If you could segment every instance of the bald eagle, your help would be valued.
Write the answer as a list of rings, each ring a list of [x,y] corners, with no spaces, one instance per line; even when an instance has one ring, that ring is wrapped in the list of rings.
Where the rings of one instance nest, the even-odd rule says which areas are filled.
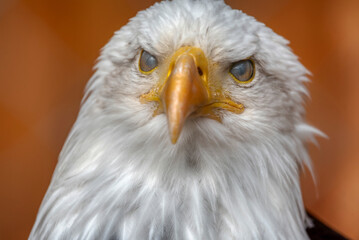
[[[50,185],[41,206],[29,239],[76,240],[198,239],[308,239],[306,228],[308,222],[302,200],[299,178],[303,166],[311,166],[305,143],[320,132],[305,122],[303,102],[308,94],[305,84],[308,72],[288,46],[288,41],[276,34],[262,23],[238,10],[233,10],[221,0],[174,0],[160,2],[139,13],[117,32],[103,49],[96,66],[96,71],[88,83],[80,112],[62,151]]]

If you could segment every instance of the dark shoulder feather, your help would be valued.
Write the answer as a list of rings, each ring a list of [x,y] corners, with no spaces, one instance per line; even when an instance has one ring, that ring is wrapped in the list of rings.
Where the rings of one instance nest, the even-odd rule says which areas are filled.
[[[307,233],[311,240],[348,240],[348,239],[326,225],[311,214],[309,213],[307,213],[310,218],[311,218],[313,223],[313,227],[309,228],[307,228]]]

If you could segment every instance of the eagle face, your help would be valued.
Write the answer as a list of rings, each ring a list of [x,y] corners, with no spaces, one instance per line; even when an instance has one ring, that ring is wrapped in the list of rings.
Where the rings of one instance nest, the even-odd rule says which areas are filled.
[[[305,230],[305,215],[299,184],[300,166],[311,163],[304,143],[318,132],[303,121],[303,96],[308,95],[305,86],[307,71],[287,46],[288,42],[263,24],[237,10],[233,10],[222,1],[186,0],[162,1],[141,12],[117,32],[103,50],[96,67],[97,71],[89,82],[80,113],[63,149],[49,189],[43,201],[30,239],[308,239]]]
[[[152,124],[158,126],[157,132],[152,128],[150,134],[143,134],[143,138],[153,139],[157,137],[168,142],[163,135],[170,135],[170,140],[181,146],[192,138],[202,136],[215,142],[223,140],[227,143],[234,141],[260,141],[276,132],[291,132],[302,119],[303,110],[302,103],[302,95],[307,93],[302,83],[307,81],[305,69],[286,45],[287,41],[261,23],[237,10],[233,10],[221,1],[174,1],[159,3],[145,11],[141,12],[116,34],[103,51],[102,59],[113,66],[106,70],[105,83],[101,87],[103,92],[101,102],[108,113],[121,115],[124,109],[133,112],[132,124],[139,128]],[[183,76],[174,76],[173,71],[191,65],[187,62],[175,65],[176,61],[193,49],[197,51],[189,54],[194,62],[192,71],[203,71],[200,73],[177,73],[177,75],[190,74],[198,74],[200,86],[191,83],[191,86],[176,86],[176,81],[184,83]],[[150,71],[142,71],[140,65],[142,53],[153,58],[156,64]],[[246,78],[238,79],[231,72],[241,61],[250,65],[239,74],[249,74]],[[164,93],[170,85],[174,88],[187,88],[179,91],[188,98],[173,99],[177,93]],[[202,55],[203,66],[197,66],[198,60],[196,54]],[[194,76],[187,76],[188,81],[193,81]],[[164,97],[171,99],[171,103],[165,101]],[[172,105],[178,106],[177,111]],[[178,107],[179,103],[185,104]]]

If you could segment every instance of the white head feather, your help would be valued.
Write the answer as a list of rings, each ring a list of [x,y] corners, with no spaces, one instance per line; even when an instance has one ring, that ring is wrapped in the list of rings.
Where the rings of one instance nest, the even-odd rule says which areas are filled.
[[[80,113],[62,151],[50,186],[40,208],[30,239],[123,239],[307,239],[305,228],[305,213],[301,196],[299,174],[303,164],[310,165],[305,142],[318,132],[303,121],[303,97],[308,94],[305,85],[307,71],[287,46],[288,42],[263,24],[237,10],[233,10],[222,1],[188,0],[162,1],[141,12],[117,32],[103,50],[96,67],[97,71],[90,80]],[[140,104],[139,96],[149,91],[156,83],[159,77],[156,71],[149,75],[143,75],[138,70],[139,50],[144,49],[158,57],[159,62],[172,54],[179,48],[188,44],[202,49],[207,58],[221,66],[223,87],[235,99],[247,107],[242,114],[222,112],[222,123],[206,118],[188,119],[177,144],[172,144],[168,135],[166,118],[164,114],[153,117],[154,104]],[[228,67],[232,62],[253,57],[257,63],[255,79],[248,85],[242,87],[229,76]]]

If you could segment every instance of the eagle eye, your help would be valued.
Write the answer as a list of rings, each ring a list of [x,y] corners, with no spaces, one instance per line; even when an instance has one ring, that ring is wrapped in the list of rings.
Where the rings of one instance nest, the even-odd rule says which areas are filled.
[[[254,77],[255,67],[254,68],[254,63],[251,59],[247,59],[245,60],[241,60],[232,64],[232,65],[229,72],[230,74],[237,82],[242,83],[248,83],[252,81]]]
[[[145,73],[143,74],[148,74],[152,72],[158,66],[158,62],[155,56],[151,55],[151,54],[144,50],[142,50],[141,53],[139,61],[139,68],[140,72]]]

